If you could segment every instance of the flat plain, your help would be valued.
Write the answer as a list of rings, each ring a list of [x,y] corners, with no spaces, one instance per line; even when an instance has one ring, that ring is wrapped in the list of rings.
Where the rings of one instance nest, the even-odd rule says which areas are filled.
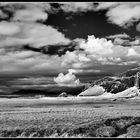
[[[125,100],[113,101],[109,100],[97,101],[96,100],[91,102],[91,98],[88,103],[88,99],[84,102],[80,102],[75,103],[73,98],[73,102],[67,101],[69,100],[64,98],[32,99],[20,99],[16,98],[10,99],[6,99],[2,98],[4,99],[0,99],[0,125],[1,123],[0,132],[0,137],[117,137],[119,136],[126,137],[127,130],[129,126],[135,125],[140,123],[140,100]],[[127,137],[139,137],[136,135],[132,134]],[[108,129],[108,125],[112,129]],[[103,126],[104,130],[100,130]],[[116,130],[114,132],[112,128]],[[99,132],[104,131],[106,132]]]

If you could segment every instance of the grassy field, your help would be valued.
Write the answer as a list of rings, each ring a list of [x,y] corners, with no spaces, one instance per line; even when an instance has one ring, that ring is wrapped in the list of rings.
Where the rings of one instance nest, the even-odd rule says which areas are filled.
[[[129,126],[133,124],[140,123],[140,102],[126,101],[123,102],[121,101],[116,102],[112,101],[95,101],[91,103],[91,101],[82,103],[80,102],[76,104],[72,102],[67,102],[69,101],[60,99],[56,101],[57,100],[45,99],[0,99],[0,137],[95,137],[100,136],[96,130],[103,126],[112,126],[111,121],[117,119],[125,121],[124,125],[128,127]],[[119,131],[111,136],[118,136],[124,131],[124,127],[122,132]],[[130,122],[128,126],[126,121]]]

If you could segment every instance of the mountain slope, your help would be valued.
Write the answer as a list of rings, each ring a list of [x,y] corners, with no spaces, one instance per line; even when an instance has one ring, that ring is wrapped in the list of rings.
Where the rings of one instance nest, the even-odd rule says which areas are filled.
[[[134,86],[135,84],[135,80],[137,72],[140,72],[140,67],[137,68],[131,69],[130,69],[125,72],[119,74],[119,75],[112,77],[108,76],[101,79],[97,80],[94,82],[90,84],[91,85],[86,88],[87,90],[89,87],[93,87],[94,85],[98,85],[103,87],[107,93],[108,92],[115,94],[119,92],[121,92],[129,88]]]

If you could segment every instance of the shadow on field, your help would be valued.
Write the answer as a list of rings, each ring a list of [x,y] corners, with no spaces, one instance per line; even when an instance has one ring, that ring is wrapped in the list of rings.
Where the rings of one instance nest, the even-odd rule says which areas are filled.
[[[122,117],[116,118],[112,118],[100,121],[95,122],[95,121],[90,122],[78,125],[64,125],[56,124],[54,127],[54,124],[49,124],[49,125],[45,127],[37,126],[31,126],[27,128],[24,128],[20,129],[20,127],[14,128],[10,127],[6,129],[7,128],[1,128],[0,131],[0,137],[140,137],[140,117],[132,117],[124,116]]]

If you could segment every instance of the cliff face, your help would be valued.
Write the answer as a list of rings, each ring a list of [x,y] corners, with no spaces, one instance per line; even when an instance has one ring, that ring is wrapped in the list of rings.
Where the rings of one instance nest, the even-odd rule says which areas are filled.
[[[96,81],[91,84],[90,85],[90,86],[99,85],[103,87],[107,92],[110,92],[115,94],[122,91],[126,90],[126,89],[134,86],[136,82],[137,73],[140,72],[140,68],[138,66],[138,68],[127,70],[126,72],[122,73],[115,77],[105,77]],[[139,84],[138,85],[140,88],[140,84],[139,80],[140,80],[139,78],[137,79]]]
[[[105,88],[107,92],[116,93],[120,92],[130,87],[133,87],[135,82],[135,78],[134,76],[132,77],[123,77],[115,79],[107,79],[109,80],[105,79],[106,80],[102,79],[94,82],[94,84],[99,85]]]

